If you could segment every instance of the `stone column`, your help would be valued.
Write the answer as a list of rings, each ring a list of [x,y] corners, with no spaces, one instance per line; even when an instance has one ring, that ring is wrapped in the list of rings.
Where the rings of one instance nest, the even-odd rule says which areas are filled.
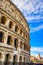
[[[12,38],[12,46],[14,49],[14,35]]]
[[[22,30],[22,35],[21,35],[23,38],[23,32]]]
[[[13,65],[13,54],[12,54],[9,56],[8,62],[7,62],[7,65]],[[6,61],[6,60],[5,60]],[[5,62],[6,63],[6,62]]]
[[[8,32],[5,32],[4,35],[4,44],[6,45],[7,44]]]
[[[13,55],[12,53],[10,60],[9,59],[10,65],[13,65]]]
[[[22,64],[24,61],[24,56],[22,56]]]
[[[18,43],[18,47],[17,49],[19,52],[20,48],[20,39],[19,39]]]
[[[19,27],[18,34],[20,34],[20,29]]]
[[[19,58],[20,56],[18,54],[18,58],[17,62],[19,63]]]
[[[23,58],[23,65],[25,65],[24,55]]]
[[[22,48],[24,51],[24,44],[22,44]]]
[[[14,22],[13,30],[15,31],[15,24]]]
[[[11,20],[7,19],[6,22],[6,27],[9,28],[9,21]]]
[[[3,53],[0,61],[0,65],[4,65],[5,57],[4,53]]]

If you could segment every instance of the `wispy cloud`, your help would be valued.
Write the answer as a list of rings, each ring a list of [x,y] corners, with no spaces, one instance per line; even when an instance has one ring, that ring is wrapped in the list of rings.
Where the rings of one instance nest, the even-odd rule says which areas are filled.
[[[30,27],[30,33],[32,33],[40,30],[43,29],[43,24],[35,28]]]
[[[43,47],[31,47],[31,55],[37,57],[40,52],[41,57],[43,57]]]
[[[39,52],[43,52],[43,47],[31,47],[31,51]]]
[[[12,0],[15,4],[21,11],[22,12],[29,23],[35,23],[41,22],[40,19],[42,19],[43,20],[43,0]],[[31,33],[41,30],[39,29],[43,29],[43,25],[40,25],[40,26],[33,28],[30,26],[30,31]],[[37,21],[31,21],[33,20],[39,20]],[[29,22],[29,21],[30,21],[31,22]],[[42,22],[43,22],[43,21],[42,21]]]
[[[35,53],[30,55],[33,56],[37,57],[39,53],[35,54],[37,53],[33,52]],[[41,57],[43,57],[43,54],[40,54]]]
[[[34,22],[29,20],[37,20],[43,19],[43,17],[40,17],[39,15],[37,16],[29,16],[25,18],[27,19],[29,23],[31,23],[31,22],[34,23]],[[37,24],[38,21],[36,21]],[[30,21],[30,22],[29,22],[29,21]]]
[[[38,16],[40,14],[40,15],[42,15],[40,14],[42,11],[43,10],[43,7],[42,6],[43,6],[43,2],[41,2],[41,0],[13,0],[13,1],[19,9],[21,10],[25,17],[25,16],[28,22],[29,20],[32,20],[32,19],[39,19],[40,18],[40,16]],[[34,18],[33,14],[37,14]],[[39,13],[39,14],[36,13]],[[31,16],[30,15],[31,15]],[[30,19],[29,19],[30,18]]]

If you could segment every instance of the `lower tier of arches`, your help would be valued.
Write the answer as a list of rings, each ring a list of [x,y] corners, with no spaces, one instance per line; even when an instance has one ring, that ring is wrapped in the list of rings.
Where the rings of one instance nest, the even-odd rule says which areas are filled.
[[[8,52],[7,54],[2,52],[2,54],[0,51],[0,63],[2,63],[2,65],[9,65],[10,62],[12,65],[19,64],[20,62],[20,64],[24,63],[29,62],[29,57],[22,55],[14,55],[11,53],[9,54]]]

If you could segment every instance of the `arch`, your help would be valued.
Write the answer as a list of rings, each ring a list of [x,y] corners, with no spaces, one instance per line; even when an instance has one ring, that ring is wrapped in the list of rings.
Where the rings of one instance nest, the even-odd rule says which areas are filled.
[[[24,63],[25,61],[25,56],[24,58]]]
[[[28,46],[26,46],[26,51],[28,51]]]
[[[25,39],[25,32],[23,32],[23,36]]]
[[[22,50],[22,40],[20,43],[20,47]]]
[[[14,41],[14,46],[16,49],[17,51],[18,45],[18,40],[17,37]]]
[[[0,32],[0,42],[3,42],[3,38],[4,34],[3,32]]]
[[[2,57],[2,53],[0,51],[0,61]]]
[[[9,65],[11,55],[10,57],[10,54],[6,54],[5,59],[5,64],[3,65]]]
[[[18,32],[19,29],[17,25],[15,27],[15,32]]]
[[[24,50],[27,51],[27,47],[25,43],[24,48]]]
[[[27,36],[26,34],[26,38],[27,40]]]
[[[4,16],[2,16],[1,19],[1,23],[5,25],[6,21],[7,18]]]
[[[22,36],[22,30],[20,28],[20,33]]]
[[[11,28],[12,29],[14,25],[14,24],[11,20],[9,23],[9,28]]]
[[[25,43],[24,46],[24,51],[26,48],[25,47]]]
[[[17,55],[14,55],[13,60],[13,62],[17,62],[18,58]]]
[[[7,43],[8,45],[12,45],[12,36],[10,34],[7,39]]]
[[[20,56],[19,59],[19,65],[22,65],[22,56]]]
[[[0,63],[1,61],[2,63],[2,58],[3,56],[1,52],[0,53]],[[1,63],[0,64],[1,65]]]
[[[22,56],[20,56],[19,61],[20,62],[22,62]]]
[[[17,65],[18,63],[17,64],[18,58],[18,56],[16,55],[14,55],[13,60],[13,65]]]

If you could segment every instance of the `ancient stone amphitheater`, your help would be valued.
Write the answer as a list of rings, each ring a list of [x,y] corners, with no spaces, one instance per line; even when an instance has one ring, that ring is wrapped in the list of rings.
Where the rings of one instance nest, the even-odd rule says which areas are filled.
[[[30,62],[30,45],[29,40],[30,42],[29,34],[29,30],[30,32],[29,27],[26,20],[22,14],[16,6],[9,0],[0,0],[0,62]]]

